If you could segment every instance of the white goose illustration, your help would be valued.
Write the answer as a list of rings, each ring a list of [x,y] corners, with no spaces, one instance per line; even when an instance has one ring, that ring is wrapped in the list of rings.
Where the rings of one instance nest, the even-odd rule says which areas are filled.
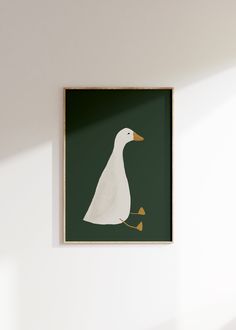
[[[130,214],[131,201],[130,191],[124,165],[123,152],[125,146],[128,142],[135,141],[142,141],[145,139],[127,127],[118,132],[116,136],[112,153],[102,173],[98,182],[94,196],[83,220],[91,223],[103,225],[114,225],[123,223],[129,227],[142,231],[143,225],[141,221],[137,226],[130,226],[126,221]],[[131,213],[132,214],[145,215],[145,210],[141,207],[137,213]]]

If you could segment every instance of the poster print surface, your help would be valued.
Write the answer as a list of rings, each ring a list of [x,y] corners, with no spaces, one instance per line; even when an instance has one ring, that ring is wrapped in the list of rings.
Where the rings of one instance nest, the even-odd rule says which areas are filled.
[[[65,89],[65,211],[65,242],[172,242],[172,89]]]

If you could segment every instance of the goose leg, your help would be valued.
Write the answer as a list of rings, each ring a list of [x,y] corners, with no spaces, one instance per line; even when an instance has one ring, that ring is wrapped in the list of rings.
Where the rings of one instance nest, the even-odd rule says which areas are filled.
[[[130,225],[121,219],[120,219],[122,223],[129,227],[130,228],[135,229],[141,232],[143,229],[143,223],[141,222],[136,226],[134,226]]]
[[[130,214],[135,215],[139,215],[144,216],[145,215],[145,211],[143,207],[140,207],[138,212],[130,212]]]

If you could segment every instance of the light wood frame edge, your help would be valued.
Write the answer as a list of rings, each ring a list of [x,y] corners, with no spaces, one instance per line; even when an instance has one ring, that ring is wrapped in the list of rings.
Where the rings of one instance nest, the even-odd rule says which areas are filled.
[[[160,244],[174,244],[174,236],[173,213],[174,206],[173,189],[173,148],[174,140],[173,142],[174,118],[174,101],[173,103],[175,87],[142,87],[138,86],[134,87],[121,87],[87,86],[85,87],[64,87],[63,90],[63,242],[61,243],[68,245],[81,245],[94,244],[103,245],[109,244],[118,245],[122,244],[123,245],[137,245]],[[171,147],[171,199],[172,203],[171,218],[171,234],[172,240],[168,241],[66,241],[66,218],[65,214],[66,206],[66,170],[66,166],[65,162],[66,158],[65,156],[66,150],[66,91],[68,90],[171,90],[171,113],[172,117],[171,130],[171,138],[172,142]]]

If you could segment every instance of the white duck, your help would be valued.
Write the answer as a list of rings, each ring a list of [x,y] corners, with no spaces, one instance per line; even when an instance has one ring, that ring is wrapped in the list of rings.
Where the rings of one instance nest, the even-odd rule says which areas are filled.
[[[142,221],[137,226],[131,226],[124,221],[129,217],[131,204],[131,199],[128,181],[126,175],[123,157],[123,149],[128,142],[135,141],[142,141],[145,139],[127,127],[118,132],[115,138],[114,147],[110,157],[99,179],[95,193],[85,216],[83,220],[91,223],[103,225],[114,225],[123,223],[132,228],[142,231]],[[144,209],[140,208],[138,213],[131,213],[134,214],[144,215],[145,213]]]

